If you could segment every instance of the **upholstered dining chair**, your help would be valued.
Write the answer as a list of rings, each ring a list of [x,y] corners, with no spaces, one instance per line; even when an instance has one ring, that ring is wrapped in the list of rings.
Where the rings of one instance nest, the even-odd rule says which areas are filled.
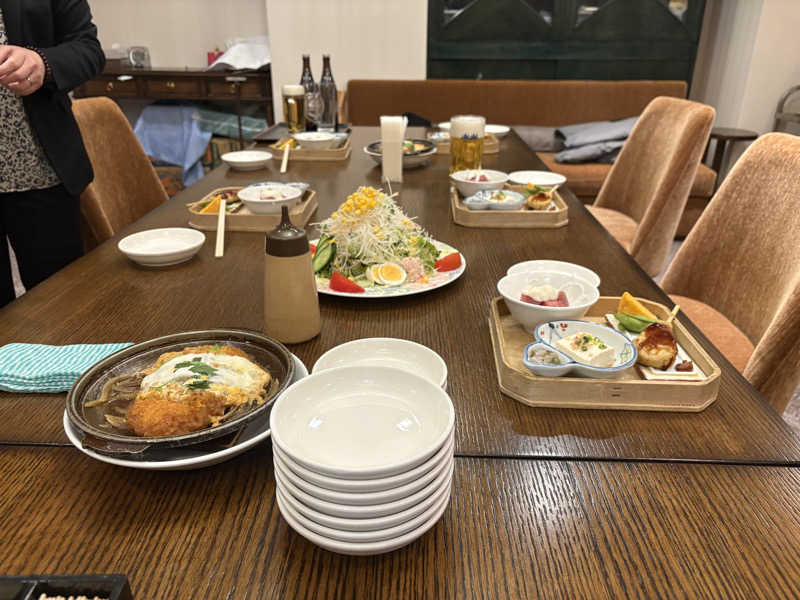
[[[167,195],[151,163],[138,141],[127,119],[117,104],[109,98],[97,97],[73,101],[72,107],[94,170],[94,180],[81,195],[81,209],[84,222],[88,229],[89,244],[101,243],[166,200]]]
[[[712,107],[691,101],[668,97],[658,97],[651,101],[642,113],[603,184],[593,205],[587,207],[600,222],[651,276],[657,275],[663,267],[667,258],[710,134],[715,112]]]
[[[782,413],[800,381],[800,244],[797,233],[800,229],[800,137],[779,133],[769,133],[756,140],[737,161],[673,260],[663,278],[662,287],[725,356],[767,399],[778,412]]]

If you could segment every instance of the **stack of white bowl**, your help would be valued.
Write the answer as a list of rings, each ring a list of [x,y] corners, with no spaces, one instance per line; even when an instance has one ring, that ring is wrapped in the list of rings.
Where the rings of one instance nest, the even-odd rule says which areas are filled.
[[[334,552],[356,555],[369,555],[392,551],[408,544],[428,531],[441,517],[449,502],[453,470],[454,410],[449,397],[442,387],[420,375],[401,368],[369,365],[352,365],[319,370],[288,388],[276,402],[271,412],[271,422],[277,502],[281,513],[295,531],[315,544]]]

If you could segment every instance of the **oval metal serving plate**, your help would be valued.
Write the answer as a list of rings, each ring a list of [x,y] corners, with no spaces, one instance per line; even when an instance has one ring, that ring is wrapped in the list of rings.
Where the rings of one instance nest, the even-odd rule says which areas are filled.
[[[231,329],[216,329],[173,334],[157,338],[128,347],[96,363],[77,380],[68,394],[66,410],[70,421],[81,434],[83,445],[101,453],[113,455],[143,456],[144,451],[197,444],[235,433],[253,420],[265,415],[278,395],[287,387],[294,374],[294,362],[289,352],[282,344],[257,332]],[[270,373],[272,379],[266,402],[239,410],[235,417],[215,427],[209,427],[187,434],[150,438],[121,434],[106,423],[104,405],[86,408],[85,403],[98,398],[106,381],[116,376],[135,373],[154,364],[162,353],[183,350],[186,346],[228,344],[239,348],[251,355],[256,363]]]

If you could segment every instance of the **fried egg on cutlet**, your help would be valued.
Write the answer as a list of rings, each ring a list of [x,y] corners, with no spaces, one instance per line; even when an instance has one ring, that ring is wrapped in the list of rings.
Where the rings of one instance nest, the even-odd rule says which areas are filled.
[[[239,349],[231,346],[198,346],[186,348],[181,352],[163,353],[151,368],[144,371],[147,375],[143,379],[139,391],[126,416],[127,424],[138,436],[155,437],[183,434],[219,424],[227,413],[239,406],[247,404],[259,404],[265,401],[267,388],[271,380],[270,374],[254,363],[248,355]]]

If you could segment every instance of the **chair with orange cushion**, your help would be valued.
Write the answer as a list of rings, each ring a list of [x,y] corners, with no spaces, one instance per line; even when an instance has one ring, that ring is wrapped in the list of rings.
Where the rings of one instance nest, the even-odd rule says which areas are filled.
[[[658,97],[651,101],[642,113],[603,184],[593,205],[588,209],[651,276],[657,275],[664,266],[709,137],[715,113],[712,107],[698,103],[670,97]]]
[[[81,196],[81,208],[83,220],[88,230],[84,236],[89,246],[101,243],[166,200],[167,195],[151,163],[138,141],[127,119],[115,102],[105,97],[95,97],[73,101],[72,107],[94,170],[94,179]]]
[[[680,249],[663,278],[662,287],[725,356],[767,399],[778,412],[782,413],[800,381],[800,240],[800,137],[771,132],[761,137],[748,148],[732,169]]]

